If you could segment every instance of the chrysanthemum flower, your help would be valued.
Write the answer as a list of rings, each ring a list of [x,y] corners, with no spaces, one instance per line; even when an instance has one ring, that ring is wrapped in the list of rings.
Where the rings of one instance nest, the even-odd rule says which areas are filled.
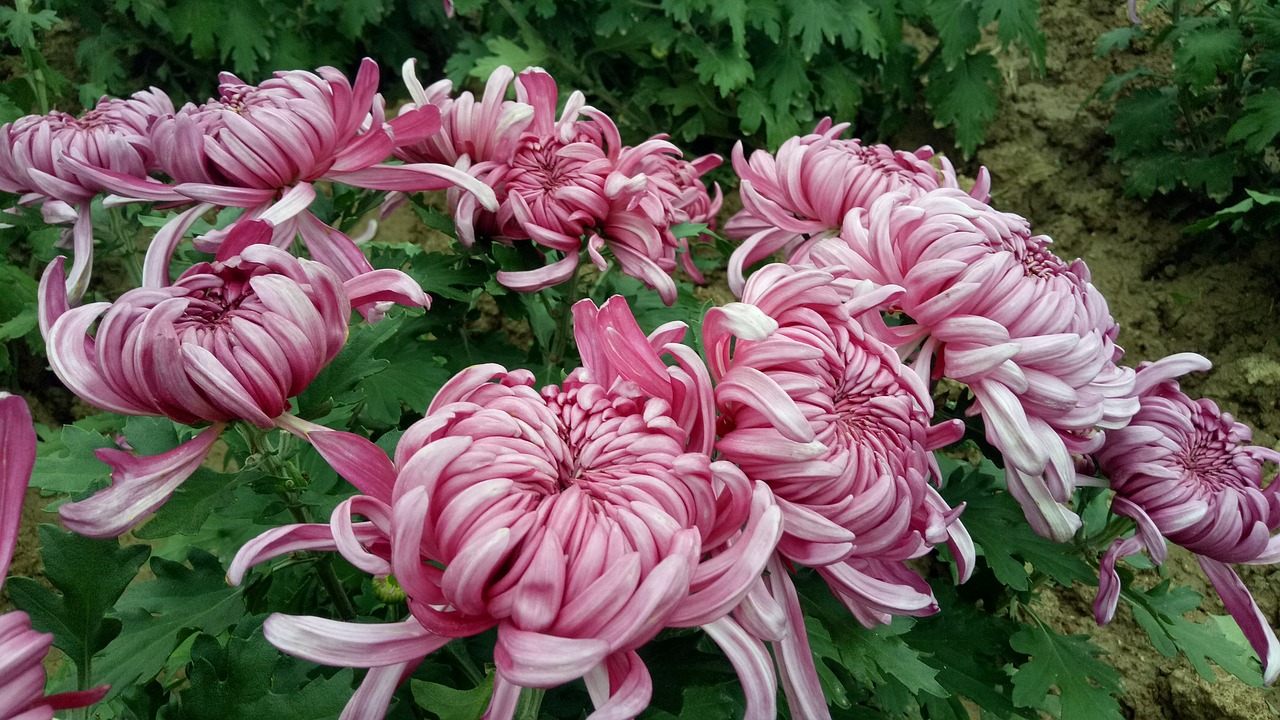
[[[132,289],[113,303],[100,302],[69,310],[54,292],[62,276],[62,259],[50,264],[41,283],[41,324],[52,369],[70,390],[95,407],[122,414],[164,416],[184,424],[213,423],[193,440],[163,455],[140,459],[120,450],[100,450],[98,456],[113,467],[113,486],[86,500],[61,506],[64,523],[77,532],[96,537],[117,535],[157,508],[200,463],[225,423],[239,419],[270,429],[289,408],[289,398],[299,394],[344,345],[352,304],[389,300],[408,305],[427,305],[427,298],[413,280],[397,270],[374,270],[344,284],[328,266],[295,257],[266,243],[272,231],[262,223],[242,223],[224,243],[215,261],[190,267],[171,287]]]
[[[169,98],[157,88],[136,93],[129,99],[103,98],[91,109],[78,118],[59,111],[40,116],[31,115],[0,127],[0,190],[20,195],[20,204],[40,203],[47,222],[74,222],[72,231],[74,260],[68,280],[67,293],[72,302],[78,301],[87,287],[92,270],[93,241],[89,202],[106,187],[91,178],[79,176],[59,161],[65,156],[74,155],[90,166],[141,179],[156,168],[156,158],[148,133],[149,125],[157,118],[171,115],[174,110]]]
[[[960,420],[931,425],[933,406],[924,382],[900,361],[892,348],[866,333],[858,318],[902,291],[838,279],[827,271],[770,264],[747,280],[742,302],[709,311],[703,328],[720,413],[718,450],[723,458],[736,463],[750,479],[768,483],[783,511],[784,533],[777,552],[787,561],[815,568],[858,621],[868,626],[890,622],[894,615],[928,615],[938,610],[928,583],[905,564],[944,542],[951,543],[963,581],[968,575],[974,551],[955,509],[950,508],[929,483],[940,478],[932,450],[958,440],[964,429]],[[802,624],[777,649],[793,712],[807,718],[826,714]],[[785,570],[770,580],[782,605],[796,604]]]
[[[713,215],[714,205],[698,177],[719,162],[711,155],[682,166],[677,148],[660,135],[634,147],[623,147],[616,125],[605,113],[587,105],[582,92],[573,92],[557,115],[558,86],[551,76],[539,68],[526,69],[515,78],[516,102],[502,102],[511,71],[503,66],[492,75],[483,101],[477,105],[466,93],[451,102],[440,95],[451,88],[439,84],[422,92],[422,98],[457,116],[451,136],[408,151],[459,157],[459,163],[472,163],[468,172],[494,189],[500,205],[495,213],[480,208],[473,198],[451,191],[450,202],[460,242],[469,247],[480,234],[508,243],[532,240],[541,250],[561,253],[561,258],[534,270],[499,272],[498,281],[520,292],[533,292],[565,282],[575,273],[584,244],[593,263],[603,270],[608,264],[602,252],[607,246],[624,272],[654,287],[667,304],[675,301],[676,287],[669,274],[675,269],[677,252],[687,250],[687,239],[676,238],[669,228],[689,217]]]
[[[53,635],[34,631],[27,613],[15,611],[0,615],[0,720],[52,720],[56,711],[89,706],[105,696],[109,686],[45,697],[46,674],[43,662],[53,642]],[[25,494],[36,456],[36,435],[26,403],[19,397],[0,391],[0,588],[4,582],[16,543]]]
[[[424,88],[416,76],[416,60],[408,59],[402,67],[402,75],[412,101],[400,108],[401,115],[429,105],[438,108],[441,116],[441,129],[414,145],[402,145],[396,149],[396,156],[408,162],[428,162],[455,165],[464,155],[471,164],[495,161],[503,162],[514,154],[516,143],[533,118],[534,108],[526,103],[506,100],[506,95],[515,77],[513,70],[505,65],[495,69],[488,80],[482,97],[478,102],[470,92],[464,91],[455,98],[450,95],[453,89],[452,81],[444,79]]]
[[[362,635],[368,626],[346,626],[313,618],[271,617],[265,628],[268,639],[285,651],[319,662],[374,668],[362,689],[380,686],[373,716],[379,717],[404,669],[448,640],[497,626],[496,677],[488,718],[511,717],[521,687],[550,687],[584,677],[600,717],[634,717],[648,704],[650,677],[635,651],[663,628],[701,626],[720,644],[742,677],[750,717],[773,718],[775,686],[767,650],[728,615],[755,586],[781,532],[781,516],[766,485],[750,483],[732,464],[710,460],[714,417],[710,379],[694,351],[678,343],[685,327],[675,322],[644,337],[623,300],[617,297],[598,309],[587,300],[575,306],[575,331],[585,362],[560,385],[534,390],[532,373],[488,365],[471,367],[442,387],[425,416],[402,436],[392,464],[368,443],[326,443],[324,430],[315,431],[316,447],[366,493],[340,507],[324,532],[304,526],[273,531],[241,550],[231,569],[233,582],[250,564],[287,550],[328,545],[370,573],[393,574],[406,594],[415,622]],[[370,519],[364,526],[350,522],[356,513]],[[660,354],[672,355],[675,365],[663,364]]]
[[[1031,235],[1025,219],[995,210],[955,189],[939,189],[914,197],[898,193],[885,194],[867,210],[857,209],[847,215],[840,234],[800,248],[792,261],[842,267],[844,276],[905,290],[882,309],[902,313],[911,321],[880,332],[926,381],[944,376],[967,384],[977,399],[969,411],[983,416],[988,440],[1004,454],[1011,492],[1019,500],[1037,533],[1064,541],[1079,527],[1079,518],[1063,504],[1069,501],[1078,481],[1072,455],[1095,451],[1102,442],[1101,430],[1123,426],[1137,407],[1132,395],[1133,371],[1115,364],[1122,352],[1114,341],[1119,329],[1081,260],[1068,264],[1049,251],[1049,238]]]
[[[742,180],[740,190],[743,208],[726,223],[725,234],[744,241],[729,259],[728,275],[731,291],[741,294],[746,267],[782,249],[789,258],[804,243],[839,233],[846,214],[856,208],[868,209],[882,194],[895,191],[913,196],[942,187],[959,188],[954,169],[945,157],[940,158],[941,172],[928,162],[935,154],[927,145],[911,153],[894,150],[885,145],[865,145],[859,140],[838,137],[849,127],[848,123],[833,124],[829,117],[818,123],[813,133],[786,140],[774,155],[757,150],[746,160],[740,141],[732,152],[733,167]],[[989,176],[984,167],[969,194],[984,203],[988,198]]]
[[[245,219],[267,219],[275,225],[276,244],[286,245],[300,233],[313,258],[335,269],[344,281],[372,269],[357,246],[343,234],[327,226],[306,210],[315,195],[310,183],[326,180],[369,189],[414,192],[459,186],[474,194],[480,204],[493,208],[493,192],[460,169],[436,163],[382,164],[398,146],[416,143],[440,129],[439,112],[434,106],[419,108],[389,120],[384,117],[376,63],[365,58],[353,86],[336,68],[280,72],[258,85],[249,85],[230,73],[220,75],[219,97],[199,106],[189,104],[153,125],[149,134],[163,171],[176,183],[171,185],[98,170],[72,157],[69,164],[81,177],[89,177],[128,199],[199,203],[177,217],[149,249],[145,272],[147,285],[160,288],[168,283],[168,261],[177,242],[203,212],[214,206],[246,208]],[[225,235],[205,236],[210,250]]]
[[[1280,482],[1264,482],[1263,463],[1280,463],[1280,452],[1250,444],[1251,430],[1207,399],[1192,400],[1181,391],[1175,379],[1190,371],[1206,371],[1212,366],[1201,356],[1185,352],[1141,366],[1137,373],[1135,392],[1141,407],[1127,427],[1107,433],[1105,446],[1095,455],[1101,470],[1109,477],[1115,494],[1111,510],[1136,521],[1137,534],[1114,541],[1101,560],[1099,592],[1093,608],[1097,622],[1104,625],[1113,617],[1121,585],[1115,566],[1116,560],[1145,550],[1158,565],[1166,558],[1165,538],[1191,551],[1263,663],[1263,681],[1271,685],[1280,674],[1280,642],[1230,563],[1271,564],[1280,560]]]

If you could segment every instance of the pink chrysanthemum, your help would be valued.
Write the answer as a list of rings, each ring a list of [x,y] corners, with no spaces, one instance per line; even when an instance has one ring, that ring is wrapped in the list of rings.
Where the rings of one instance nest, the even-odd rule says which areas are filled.
[[[892,348],[866,333],[858,318],[902,291],[836,279],[830,272],[772,264],[754,274],[744,288],[743,301],[709,311],[704,325],[705,343],[721,412],[718,451],[750,478],[768,483],[783,510],[784,533],[777,552],[788,561],[815,568],[858,621],[868,626],[888,622],[896,615],[928,615],[938,610],[928,583],[905,564],[944,542],[951,542],[963,581],[971,568],[973,548],[954,511],[929,484],[940,475],[931,451],[959,439],[964,427],[958,420],[932,426],[932,402],[923,381],[901,362]],[[801,624],[777,649],[793,712],[805,717],[825,716],[825,707]],[[783,605],[799,607],[784,571],[772,579]]]
[[[60,161],[65,156],[75,156],[90,166],[141,179],[156,168],[156,158],[148,133],[149,126],[157,118],[171,115],[174,111],[169,98],[156,87],[135,93],[130,99],[103,98],[91,109],[78,118],[56,110],[44,116],[28,116],[0,127],[0,191],[18,194],[20,204],[41,203],[45,219],[50,222],[75,222],[72,230],[74,261],[68,280],[67,292],[70,301],[77,302],[86,289],[91,275],[93,243],[89,201],[106,187],[91,178],[79,176]]]
[[[43,662],[53,642],[53,635],[34,631],[27,613],[15,611],[0,615],[0,720],[52,720],[56,711],[88,706],[103,698],[109,686],[45,697],[46,674]],[[25,494],[36,456],[36,434],[26,403],[19,397],[0,391],[0,587],[2,587],[16,544]]]
[[[132,289],[113,303],[101,302],[69,310],[54,290],[61,279],[62,259],[52,262],[41,282],[40,320],[52,369],[72,392],[99,408],[127,415],[159,415],[186,424],[209,422],[214,425],[180,448],[152,458],[137,458],[121,450],[100,450],[98,455],[115,469],[113,486],[84,501],[63,505],[61,515],[70,529],[95,537],[118,535],[163,503],[181,481],[197,468],[225,422],[239,419],[270,429],[289,408],[289,398],[299,394],[344,345],[352,304],[389,300],[408,305],[426,305],[428,300],[414,281],[397,270],[377,270],[343,284],[329,267],[293,256],[266,243],[272,231],[263,223],[243,223],[229,236],[215,262],[192,266],[170,287]]]
[[[503,162],[512,156],[519,138],[532,120],[534,109],[528,104],[504,99],[516,75],[510,67],[500,66],[489,77],[482,97],[478,102],[470,92],[464,91],[455,98],[450,96],[453,86],[450,80],[441,80],[425,88],[418,81],[415,70],[416,61],[410,58],[402,66],[402,76],[413,101],[400,108],[401,114],[428,106],[439,108],[442,128],[416,144],[397,148],[396,156],[408,162],[430,162],[454,165],[465,156],[471,165],[493,161]]]
[[[313,258],[334,268],[345,281],[372,269],[357,246],[343,234],[323,224],[306,209],[316,195],[310,183],[327,180],[370,189],[414,192],[459,186],[476,195],[480,204],[493,208],[493,192],[465,172],[448,165],[425,163],[384,165],[397,146],[415,143],[440,129],[439,111],[432,105],[386,120],[381,97],[377,95],[378,71],[376,63],[365,58],[353,86],[341,72],[328,66],[314,72],[284,71],[257,85],[249,85],[230,73],[220,75],[219,97],[199,106],[189,104],[153,124],[149,133],[162,169],[175,183],[171,185],[99,170],[71,158],[71,167],[82,177],[88,177],[123,196],[141,200],[199,203],[173,220],[150,246],[144,272],[147,286],[162,287],[168,283],[169,260],[177,243],[200,215],[214,206],[246,208],[245,220],[262,219],[275,225],[275,244],[287,245],[300,233]],[[204,247],[213,251],[226,233],[207,234]]]
[[[1095,451],[1103,441],[1100,430],[1123,426],[1137,407],[1131,393],[1133,373],[1115,364],[1122,352],[1114,342],[1118,329],[1083,262],[1066,263],[1052,253],[1045,236],[1032,236],[1025,219],[997,211],[955,189],[938,189],[913,198],[896,192],[880,197],[869,210],[856,210],[847,215],[840,235],[801,247],[793,262],[842,267],[844,276],[905,290],[883,309],[904,314],[910,321],[881,332],[924,380],[947,377],[967,384],[977,399],[969,412],[983,416],[988,440],[1004,454],[1011,489],[1037,533],[1063,541],[1079,527],[1079,518],[1067,507],[1077,482],[1073,455]]]
[[[1101,470],[1109,477],[1115,494],[1111,509],[1136,521],[1137,534],[1114,542],[1101,560],[1099,593],[1094,605],[1095,620],[1104,625],[1113,617],[1121,585],[1114,565],[1118,559],[1145,550],[1158,565],[1166,558],[1165,538],[1192,551],[1262,662],[1264,681],[1271,685],[1280,674],[1280,642],[1243,583],[1228,563],[1273,564],[1280,559],[1280,483],[1264,481],[1263,463],[1280,463],[1280,452],[1249,444],[1252,431],[1207,399],[1192,400],[1181,391],[1175,379],[1189,371],[1205,371],[1211,367],[1208,359],[1186,352],[1141,366],[1137,374],[1135,391],[1141,406],[1127,427],[1107,433],[1105,446],[1095,455]]]
[[[367,716],[380,717],[403,670],[448,640],[497,626],[496,677],[488,718],[511,717],[521,687],[552,687],[583,676],[601,717],[633,717],[646,707],[651,691],[650,677],[635,651],[664,627],[702,626],[725,651],[742,677],[750,718],[773,718],[775,686],[767,650],[728,615],[754,587],[781,532],[781,516],[766,485],[750,483],[733,465],[710,460],[714,410],[709,376],[692,350],[678,343],[685,327],[675,322],[644,338],[623,300],[617,297],[598,309],[587,300],[575,306],[575,332],[585,360],[561,385],[534,390],[532,374],[489,365],[471,367],[443,386],[424,418],[400,438],[393,468],[376,448],[349,440],[326,448],[325,430],[314,431],[316,446],[366,492],[338,509],[325,533],[301,526],[271,532],[242,549],[231,569],[232,579],[266,557],[302,547],[332,547],[369,573],[395,574],[416,620],[396,630],[376,630],[364,639],[343,630],[339,642],[325,641],[341,625],[312,618],[271,617],[264,631],[278,648],[319,662],[374,667],[363,688],[382,687]],[[355,513],[370,519],[371,524],[352,524]],[[661,354],[672,355],[675,365],[663,365]]]
[[[740,142],[735,145],[732,156],[733,167],[742,180],[740,190],[743,208],[726,223],[725,232],[729,237],[744,240],[729,260],[728,273],[730,288],[736,294],[741,294],[746,267],[782,249],[789,258],[805,242],[839,234],[846,214],[856,208],[868,209],[883,194],[895,191],[913,196],[942,187],[958,188],[955,172],[947,158],[940,156],[941,172],[928,162],[936,155],[927,145],[911,153],[894,150],[885,145],[865,145],[859,140],[838,137],[849,127],[848,123],[833,124],[829,117],[818,123],[813,133],[786,140],[775,155],[756,150],[747,161]],[[984,167],[969,194],[983,202],[988,199],[989,176]]]

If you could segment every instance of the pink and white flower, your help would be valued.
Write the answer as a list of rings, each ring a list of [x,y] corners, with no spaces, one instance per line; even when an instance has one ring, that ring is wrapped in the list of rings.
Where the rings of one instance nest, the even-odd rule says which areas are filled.
[[[1166,539],[1195,552],[1197,560],[1262,662],[1264,683],[1271,684],[1280,676],[1280,645],[1272,628],[1230,563],[1272,564],[1280,561],[1280,483],[1264,484],[1263,463],[1280,463],[1280,452],[1251,444],[1251,431],[1208,399],[1193,400],[1183,393],[1175,379],[1190,371],[1207,371],[1212,365],[1200,355],[1184,352],[1138,368],[1135,391],[1141,406],[1127,427],[1107,433],[1106,444],[1095,456],[1115,492],[1111,510],[1136,521],[1137,534],[1114,541],[1101,560],[1099,592],[1094,604],[1094,617],[1100,625],[1112,620],[1120,590],[1115,561],[1143,550],[1159,565],[1166,557]]]
[[[1081,521],[1067,506],[1078,483],[1073,456],[1094,451],[1102,444],[1103,430],[1122,427],[1138,406],[1132,395],[1133,371],[1115,364],[1123,352],[1114,342],[1119,330],[1083,262],[1066,263],[1051,252],[1047,236],[1032,236],[1025,219],[995,210],[955,189],[939,189],[914,197],[894,192],[881,197],[869,210],[857,209],[847,215],[840,234],[797,249],[792,262],[842,268],[844,276],[905,290],[881,309],[905,315],[910,321],[879,332],[925,381],[945,377],[965,383],[977,399],[968,412],[983,416],[988,440],[1004,454],[1011,493],[1019,500],[1036,532],[1061,541],[1071,537]]]
[[[534,390],[532,373],[487,364],[468,368],[442,387],[424,418],[403,434],[392,464],[374,446],[315,430],[312,440],[331,463],[365,492],[338,508],[329,527],[297,526],[268,533],[241,550],[230,570],[235,582],[250,564],[302,547],[336,549],[367,573],[394,575],[407,595],[412,621],[372,631],[313,618],[271,617],[266,636],[284,651],[327,664],[374,667],[362,690],[367,708],[348,707],[349,717],[381,717],[395,684],[410,665],[449,640],[497,626],[496,677],[488,718],[511,718],[521,687],[550,687],[583,677],[601,717],[633,717],[647,706],[652,681],[635,651],[665,627],[701,626],[721,645],[743,679],[750,718],[774,717],[775,682],[766,649],[729,614],[758,583],[781,530],[781,514],[765,484],[752,484],[732,464],[710,460],[715,419],[710,378],[694,352],[678,342],[685,328],[674,322],[644,337],[623,300],[617,297],[598,309],[587,300],[574,307],[575,331],[585,362],[560,385]],[[355,513],[369,521],[352,523]]]
[[[264,429],[275,427],[289,409],[289,398],[300,393],[345,344],[352,304],[392,301],[419,307],[429,302],[413,279],[396,270],[375,270],[343,283],[328,266],[299,258],[266,243],[272,232],[264,222],[241,223],[223,244],[215,261],[190,267],[170,287],[133,289],[112,303],[102,302],[69,309],[54,291],[62,277],[62,258],[49,265],[41,282],[40,322],[52,369],[70,390],[95,407],[122,414],[164,416],[184,424],[213,423],[194,439],[163,455],[140,459],[122,450],[99,450],[98,456],[113,467],[113,485],[88,499],[64,505],[60,511],[66,525],[80,534],[98,537],[119,535],[162,504],[179,484],[199,466],[224,424],[241,419]]]
[[[725,234],[744,241],[730,258],[728,269],[729,285],[734,294],[741,295],[745,268],[782,249],[788,260],[803,244],[838,234],[848,212],[856,208],[868,209],[880,197],[889,192],[901,192],[913,197],[940,187],[959,188],[954,168],[944,156],[939,156],[941,171],[928,162],[936,155],[927,145],[912,153],[896,151],[885,145],[865,145],[859,140],[838,137],[850,126],[846,123],[833,124],[830,118],[824,118],[811,134],[791,138],[783,143],[775,155],[755,150],[748,161],[739,141],[732,152],[733,167],[741,179],[740,191],[743,208],[726,223]],[[989,198],[990,177],[983,167],[969,195],[985,203]]]
[[[933,406],[924,382],[900,361],[894,350],[865,331],[860,315],[874,312],[902,290],[839,279],[828,271],[771,264],[754,274],[743,287],[743,301],[709,311],[703,327],[720,413],[718,450],[722,458],[736,463],[749,478],[770,485],[783,512],[783,536],[778,546],[779,561],[769,577],[774,596],[798,618],[798,604],[783,561],[814,567],[857,620],[867,626],[890,622],[894,615],[926,616],[939,610],[928,583],[906,564],[943,542],[950,543],[964,581],[973,563],[973,547],[957,515],[930,484],[941,479],[932,451],[959,439],[964,430],[960,420],[931,425]],[[826,710],[802,623],[775,650],[795,717],[826,717]]]
[[[148,134],[151,123],[174,112],[171,100],[155,87],[126,99],[101,98],[94,108],[77,117],[55,110],[44,116],[30,115],[0,127],[0,191],[18,194],[20,204],[40,203],[47,223],[74,222],[72,233],[74,260],[67,287],[68,298],[76,303],[87,288],[92,271],[93,243],[90,204],[93,198],[107,187],[94,179],[80,176],[60,161],[65,156],[75,156],[89,166],[140,179],[156,168],[156,156]]]
[[[494,208],[493,192],[463,171],[438,163],[383,164],[398,146],[416,143],[440,129],[439,112],[434,106],[419,108],[389,120],[384,117],[383,101],[377,93],[378,71],[376,63],[365,58],[353,86],[336,68],[324,67],[315,71],[282,71],[258,85],[250,85],[228,72],[220,76],[219,97],[199,106],[190,104],[153,124],[149,133],[162,169],[173,181],[173,185],[94,168],[73,156],[66,162],[78,175],[102,184],[121,196],[137,200],[198,203],[163,230],[149,250],[144,274],[147,286],[161,287],[169,283],[168,262],[178,242],[199,216],[214,206],[245,208],[244,220],[265,219],[275,225],[274,244],[286,246],[300,233],[313,258],[335,269],[345,281],[372,269],[357,246],[342,233],[322,223],[307,210],[316,193],[310,184],[322,180],[379,190],[413,192],[458,186],[475,195],[479,204]],[[204,247],[213,251],[226,233],[207,234]]]
[[[0,614],[0,720],[52,720],[56,711],[88,706],[102,699],[109,690],[108,686],[50,696],[45,695],[46,675],[44,662],[54,639],[52,634],[38,632],[33,629],[28,615],[21,610]],[[36,434],[27,404],[19,397],[0,391],[0,587],[2,587],[15,549],[25,495],[36,456]]]

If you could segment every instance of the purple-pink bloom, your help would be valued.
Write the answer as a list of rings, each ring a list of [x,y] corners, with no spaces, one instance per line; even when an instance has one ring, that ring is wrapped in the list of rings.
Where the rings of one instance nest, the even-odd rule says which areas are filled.
[[[353,84],[336,68],[324,67],[315,71],[282,71],[258,85],[250,85],[229,73],[220,74],[219,97],[199,106],[190,103],[152,125],[149,135],[162,169],[173,181],[172,185],[93,168],[73,157],[69,164],[80,176],[91,178],[127,198],[166,202],[197,202],[193,210],[180,215],[149,250],[145,281],[154,288],[168,284],[168,262],[175,246],[197,216],[213,206],[246,208],[244,220],[265,219],[275,224],[275,244],[287,245],[300,233],[313,258],[330,266],[346,281],[372,269],[357,246],[347,236],[317,220],[307,209],[314,194],[309,184],[322,180],[379,190],[414,192],[459,186],[476,196],[481,205],[494,206],[493,192],[463,171],[438,163],[383,164],[398,146],[416,143],[440,129],[439,112],[433,105],[385,119],[382,98],[377,93],[378,67],[366,57]],[[203,247],[213,250],[226,233],[206,234]]]
[[[929,163],[935,154],[927,145],[913,152],[896,151],[885,145],[865,145],[859,140],[838,137],[850,126],[846,123],[833,124],[830,118],[824,118],[811,134],[790,138],[781,145],[775,155],[756,150],[747,160],[739,141],[732,152],[733,167],[741,179],[740,193],[744,208],[727,221],[724,234],[744,241],[730,258],[728,269],[729,286],[735,294],[741,294],[745,268],[782,249],[788,259],[805,243],[840,233],[845,216],[855,208],[868,209],[883,194],[896,191],[915,196],[940,187],[959,188],[954,168],[945,157],[939,156],[941,171]],[[986,168],[982,168],[969,194],[976,199],[987,202],[990,182]]]
[[[156,169],[156,157],[147,131],[154,119],[173,114],[173,104],[162,91],[154,87],[125,99],[101,98],[96,105],[78,118],[56,110],[42,116],[30,115],[0,127],[0,190],[19,195],[19,204],[41,204],[47,222],[74,222],[72,230],[74,261],[68,280],[67,295],[72,302],[78,301],[88,286],[92,268],[93,238],[89,203],[105,186],[91,178],[79,176],[59,160],[71,154],[93,167],[136,178],[145,178],[148,172]]]
[[[847,215],[840,234],[799,248],[791,261],[842,268],[843,275],[905,290],[881,309],[903,315],[911,321],[880,331],[925,381],[945,377],[965,383],[977,399],[968,412],[983,415],[987,438],[1005,456],[1010,492],[1019,500],[1036,532],[1063,541],[1079,527],[1079,517],[1067,507],[1078,481],[1073,455],[1089,453],[1101,446],[1104,430],[1123,426],[1136,409],[1132,370],[1116,365],[1123,352],[1114,342],[1119,330],[1082,260],[1067,264],[1051,252],[1048,237],[1031,235],[1028,223],[1016,215],[999,212],[955,189],[938,189],[914,197],[898,193],[885,194],[867,210],[857,209]]]
[[[974,548],[958,518],[961,509],[951,509],[930,484],[941,479],[932,451],[961,438],[964,425],[958,420],[932,425],[933,405],[924,382],[900,361],[893,349],[864,330],[862,315],[869,314],[879,323],[875,310],[902,290],[839,279],[825,270],[770,264],[751,276],[744,288],[741,302],[710,310],[704,323],[704,342],[716,385],[716,400],[721,413],[717,448],[722,458],[736,463],[750,479],[767,483],[779,500],[784,524],[778,554],[785,561],[815,568],[857,620],[867,626],[890,622],[894,615],[928,616],[939,609],[927,582],[906,564],[943,542],[950,543],[963,581],[972,567]],[[826,714],[802,623],[775,648],[793,712],[807,718]],[[782,561],[769,577],[774,596],[785,607],[797,603]]]
[[[103,698],[109,686],[45,697],[46,674],[43,663],[53,642],[53,635],[34,631],[27,613],[15,611],[0,615],[0,720],[52,720],[55,711],[88,706]],[[0,391],[0,588],[6,576],[16,543],[25,494],[36,456],[36,434],[27,405],[22,398]]]
[[[470,165],[497,160],[502,163],[513,155],[516,143],[533,118],[534,108],[526,103],[506,100],[506,94],[516,76],[513,70],[505,65],[494,70],[487,81],[483,95],[479,101],[467,90],[454,97],[450,95],[453,89],[452,81],[444,79],[424,88],[416,76],[416,60],[408,59],[402,67],[402,75],[412,101],[399,109],[401,114],[432,105],[440,110],[441,130],[412,145],[402,145],[396,149],[396,156],[407,162],[430,162],[454,165],[465,156]]]
[[[781,532],[781,514],[765,484],[753,484],[729,463],[711,461],[715,414],[710,377],[693,350],[679,343],[685,326],[672,322],[645,338],[621,297],[597,308],[587,300],[574,307],[575,333],[585,362],[560,385],[534,390],[532,373],[491,364],[468,368],[443,386],[425,416],[401,437],[392,463],[370,444],[316,430],[313,441],[330,462],[364,492],[336,509],[330,527],[300,526],[270,532],[243,548],[230,568],[233,582],[251,565],[290,549],[329,546],[369,573],[395,575],[415,620],[373,632],[313,618],[271,617],[265,629],[268,639],[285,651],[322,663],[374,668],[364,685],[382,688],[370,712],[347,706],[353,717],[380,717],[404,668],[449,640],[497,626],[496,677],[488,718],[511,718],[521,687],[550,687],[584,677],[600,717],[634,717],[648,705],[652,681],[635,651],[665,627],[702,627],[719,643],[743,678],[750,718],[773,718],[775,686],[767,649],[730,614],[754,588]]]
[[[1166,558],[1166,538],[1196,554],[1199,563],[1262,662],[1264,683],[1272,684],[1280,674],[1280,646],[1273,629],[1230,564],[1273,564],[1280,559],[1280,485],[1274,479],[1264,487],[1263,463],[1280,463],[1280,452],[1250,444],[1252,431],[1208,399],[1193,400],[1182,392],[1175,378],[1188,372],[1209,370],[1211,363],[1199,355],[1183,352],[1152,363],[1144,363],[1137,372],[1135,392],[1141,406],[1127,427],[1107,432],[1105,446],[1094,456],[1115,492],[1111,510],[1134,520],[1138,530],[1132,537],[1115,540],[1101,560],[1099,592],[1094,604],[1095,620],[1103,625],[1112,619],[1121,587],[1115,561],[1145,549],[1157,565]]]
[[[113,466],[113,485],[88,499],[61,506],[63,522],[78,533],[98,537],[119,535],[164,502],[177,486],[197,468],[225,423],[241,419],[264,429],[275,427],[289,408],[289,399],[301,392],[345,344],[352,305],[386,301],[418,306],[429,302],[414,280],[396,270],[375,270],[343,283],[332,269],[267,244],[271,231],[263,222],[239,224],[224,243],[215,261],[191,266],[170,287],[133,289],[112,303],[100,302],[69,310],[53,291],[62,278],[62,258],[49,265],[41,282],[40,322],[52,369],[70,390],[95,407],[127,415],[157,415],[185,424],[214,423],[194,439],[165,454],[141,459],[121,450],[98,450],[99,458]]]

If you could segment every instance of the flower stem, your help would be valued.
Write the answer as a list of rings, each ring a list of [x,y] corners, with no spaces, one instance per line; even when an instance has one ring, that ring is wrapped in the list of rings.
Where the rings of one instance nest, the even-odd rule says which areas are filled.
[[[572,331],[572,307],[578,299],[578,284],[579,272],[576,266],[574,271],[569,279],[557,287],[560,293],[560,304],[552,310],[553,317],[556,321],[556,327],[546,357],[546,370],[545,374],[549,382],[554,382],[559,379],[551,376],[553,369],[563,364],[568,347],[569,337]]]
[[[472,682],[477,686],[481,685],[485,679],[485,675],[476,664],[466,648],[462,639],[457,639],[447,644],[446,646],[457,661],[468,678]]]
[[[527,687],[522,689],[514,715],[514,720],[537,720],[539,716],[540,706],[546,691],[540,688],[529,688]]]

